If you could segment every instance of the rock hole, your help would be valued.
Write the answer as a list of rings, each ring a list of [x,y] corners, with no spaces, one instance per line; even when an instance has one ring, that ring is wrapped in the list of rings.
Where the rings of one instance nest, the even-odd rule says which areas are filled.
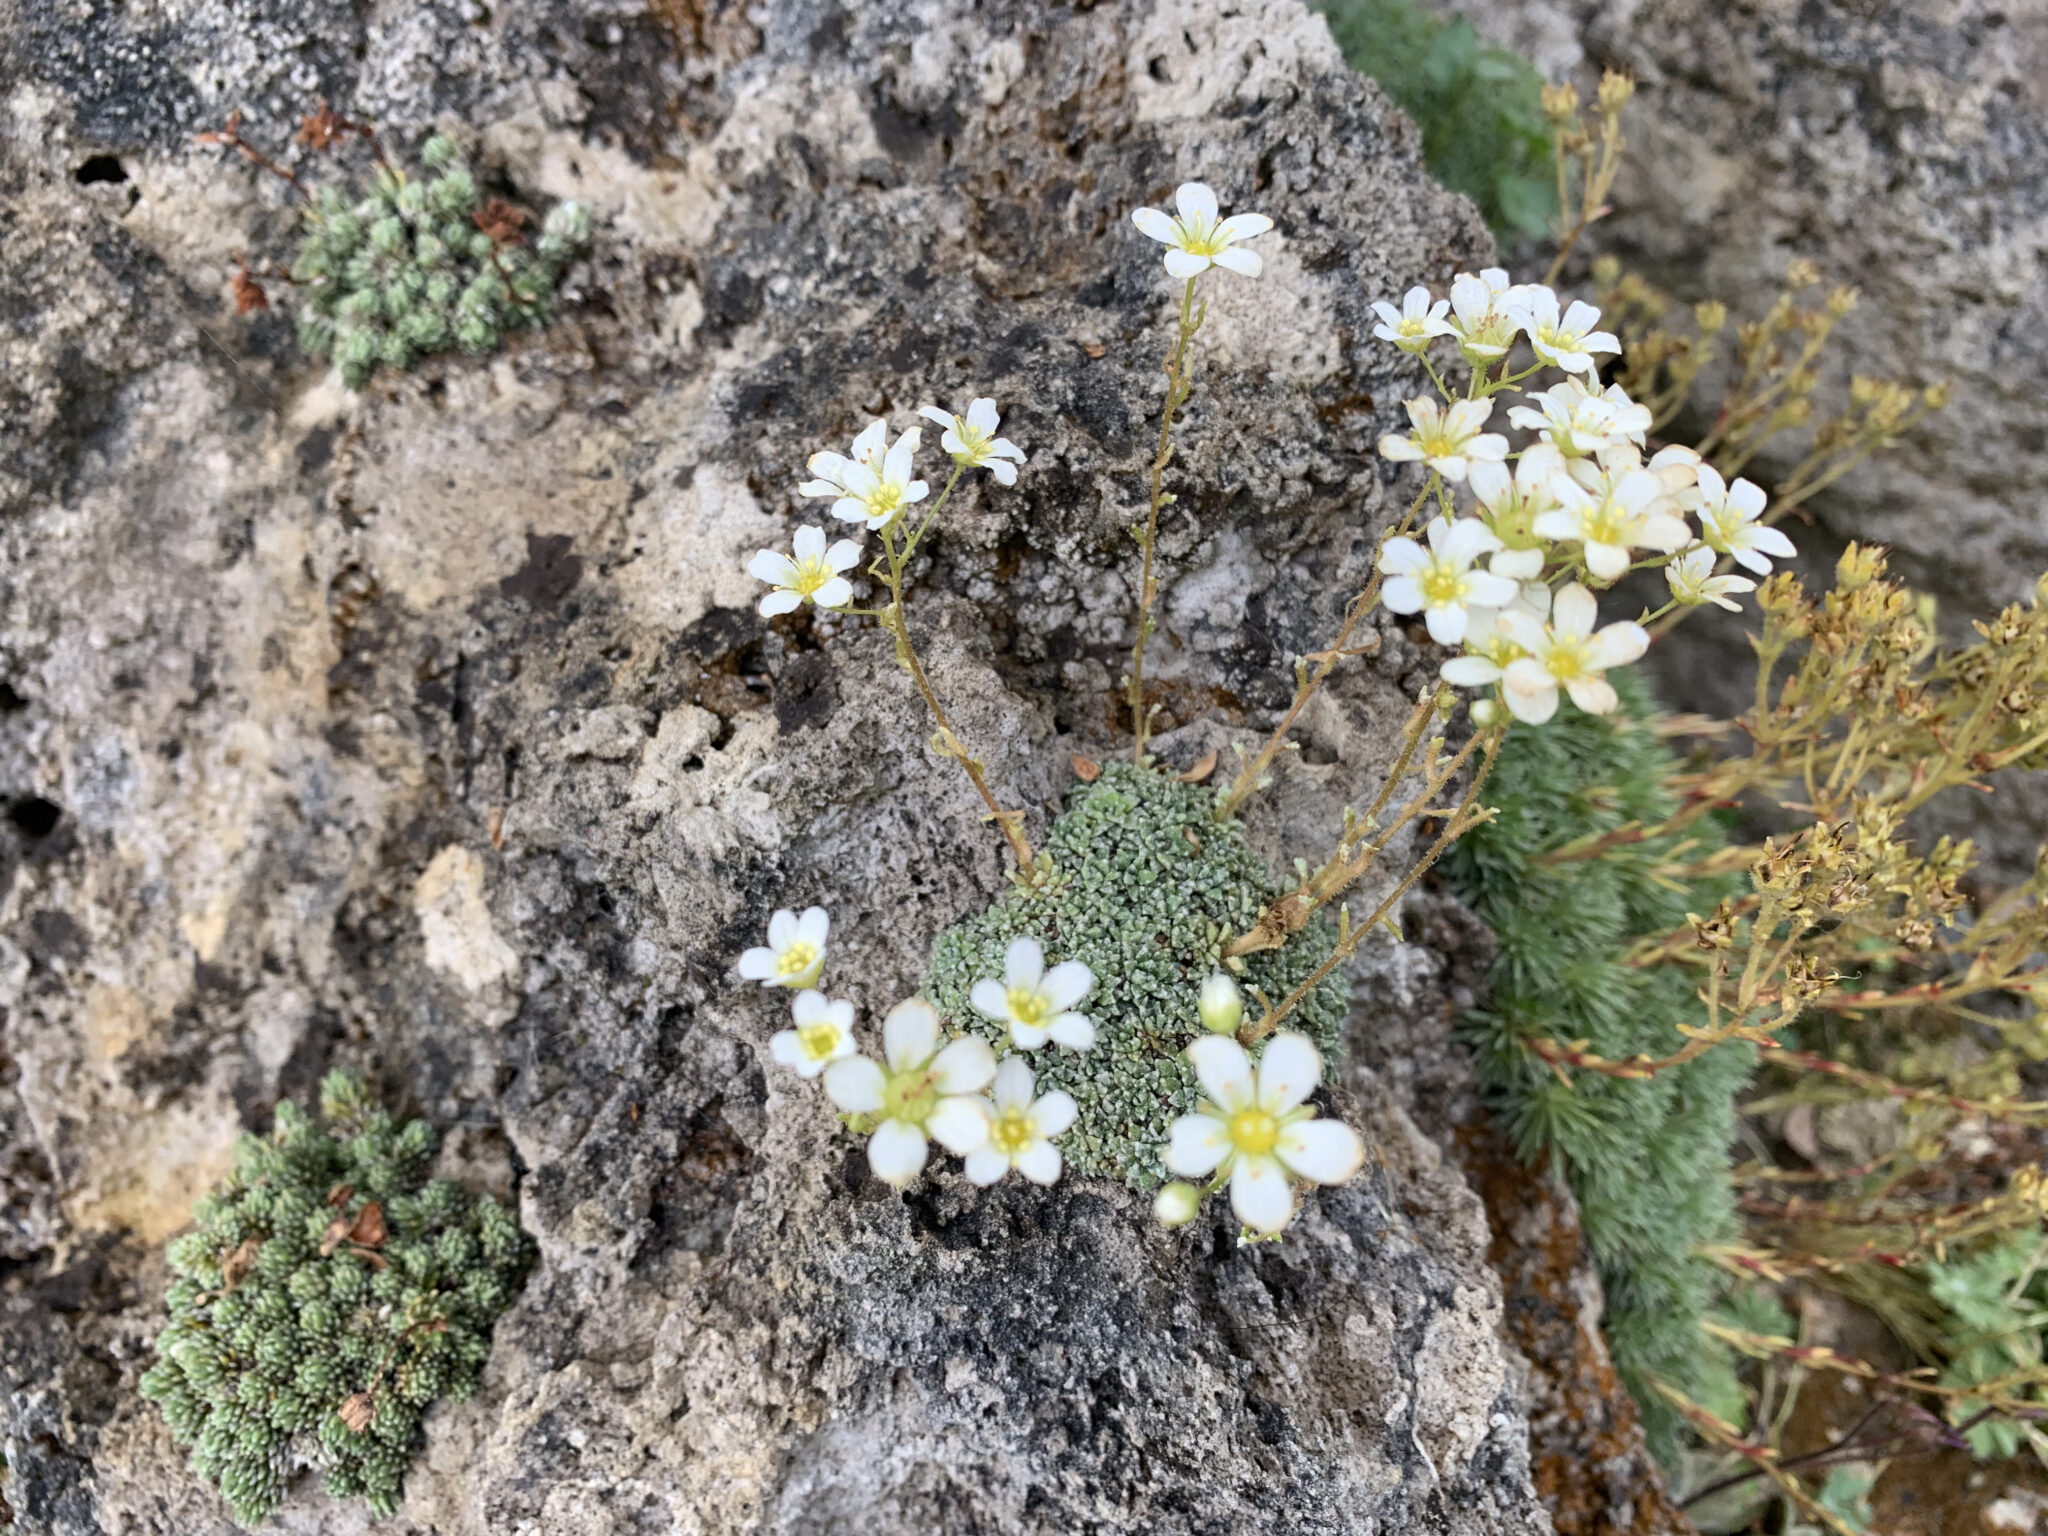
[[[32,839],[43,839],[54,830],[62,814],[61,807],[38,796],[28,796],[11,801],[7,813],[9,821],[25,836]]]
[[[13,687],[5,682],[0,682],[0,714],[14,713],[27,707],[28,700]]]
[[[77,167],[73,174],[76,182],[82,185],[98,183],[125,183],[128,179],[127,173],[117,157],[107,154],[91,155]]]

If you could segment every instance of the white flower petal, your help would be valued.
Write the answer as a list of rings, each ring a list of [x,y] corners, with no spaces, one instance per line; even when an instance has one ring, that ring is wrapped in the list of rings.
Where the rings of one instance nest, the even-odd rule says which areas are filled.
[[[1270,231],[1275,226],[1270,218],[1262,214],[1247,213],[1232,216],[1221,221],[1217,227],[1217,234],[1224,240],[1233,242],[1249,239]]]
[[[1313,1092],[1320,1079],[1322,1063],[1319,1052],[1306,1036],[1289,1031],[1273,1035],[1259,1060],[1257,1076],[1257,1104],[1269,1113],[1280,1114],[1297,1106]]]
[[[754,947],[745,951],[739,959],[737,966],[738,973],[744,980],[765,980],[776,975],[779,957],[774,949],[765,947]]]
[[[1028,1025],[1013,1019],[1009,1022],[1009,1033],[1012,1044],[1021,1050],[1032,1051],[1042,1048],[1050,1037],[1049,1027],[1042,1025]]]
[[[850,1056],[834,1062],[827,1068],[824,1078],[825,1091],[835,1106],[847,1113],[878,1113],[883,1107],[887,1076],[879,1064],[864,1056]]]
[[[1274,1152],[1286,1168],[1295,1175],[1323,1185],[1341,1184],[1355,1175],[1363,1165],[1367,1152],[1361,1137],[1348,1126],[1336,1120],[1314,1119],[1294,1123],[1282,1128]]]
[[[990,1091],[990,1098],[998,1111],[1028,1111],[1033,1103],[1034,1081],[1030,1065],[1020,1057],[1009,1056],[1000,1063],[995,1073]]]
[[[1133,211],[1132,220],[1142,233],[1159,242],[1171,245],[1178,239],[1178,232],[1172,217],[1161,211],[1147,206]]]
[[[1425,616],[1426,629],[1437,645],[1454,646],[1463,642],[1467,626],[1467,613],[1463,606],[1453,604],[1429,607]]]
[[[1383,586],[1381,596],[1382,603],[1390,611],[1397,614],[1412,614],[1423,610],[1426,601],[1422,585],[1413,577],[1404,575],[1391,578]]]
[[[1202,225],[1211,227],[1216,223],[1219,210],[1218,197],[1211,187],[1200,181],[1180,184],[1176,191],[1176,207],[1184,226]]]
[[[885,1059],[892,1071],[902,1072],[921,1067],[931,1060],[937,1048],[941,1024],[935,1010],[923,998],[911,998],[897,1004],[885,1018],[883,1027]]]
[[[1440,670],[1444,680],[1460,687],[1481,687],[1497,681],[1501,675],[1501,670],[1494,662],[1478,656],[1463,656],[1446,661]]]
[[[993,398],[977,397],[971,401],[965,416],[966,423],[984,435],[992,434],[998,426],[1000,421],[997,405]]]
[[[869,1165],[877,1177],[899,1189],[911,1182],[922,1170],[928,1158],[928,1146],[925,1134],[917,1127],[895,1119],[884,1120],[868,1141]]]
[[[974,1036],[965,1036],[953,1041],[937,1054],[930,1067],[934,1083],[941,1093],[958,1095],[976,1093],[989,1085],[996,1073],[997,1063],[993,1050],[986,1041]]]
[[[1084,1052],[1093,1048],[1096,1037],[1095,1027],[1088,1017],[1079,1013],[1067,1012],[1058,1015],[1048,1022],[1045,1031],[1053,1042],[1073,1051]]]
[[[1262,269],[1262,259],[1255,251],[1232,246],[1217,251],[1211,259],[1216,266],[1250,277],[1260,276]]]
[[[1581,636],[1591,633],[1597,614],[1597,603],[1591,592],[1581,584],[1572,583],[1557,593],[1553,603],[1552,627],[1558,634]]]
[[[1255,1082],[1250,1060],[1246,1052],[1234,1039],[1209,1034],[1191,1043],[1185,1050],[1208,1100],[1224,1110],[1233,1113],[1252,1106],[1255,1101]]]
[[[931,1137],[956,1156],[963,1156],[986,1143],[989,1137],[990,1120],[982,1099],[957,1094],[939,1099],[926,1123],[926,1128]]]
[[[1169,1171],[1181,1177],[1198,1178],[1211,1174],[1234,1149],[1225,1122],[1211,1115],[1191,1114],[1177,1118],[1170,1129],[1168,1142],[1161,1159]]]
[[[1031,1106],[1030,1115],[1039,1135],[1045,1138],[1057,1137],[1072,1127],[1078,1115],[1078,1106],[1071,1095],[1062,1090],[1053,1090],[1042,1096]]]
[[[848,604],[854,595],[851,584],[844,577],[833,577],[821,585],[810,597],[814,605],[822,609],[838,609]]]
[[[1062,1160],[1060,1152],[1043,1139],[1028,1146],[1014,1157],[1014,1165],[1018,1172],[1031,1181],[1042,1186],[1049,1186],[1058,1182],[1062,1169]]]
[[[1065,1011],[1086,996],[1094,984],[1093,972],[1084,964],[1077,961],[1067,961],[1055,966],[1043,976],[1038,988],[1048,1007],[1056,1011]]]
[[[978,1186],[986,1187],[998,1181],[1010,1171],[1011,1165],[1009,1159],[986,1143],[965,1155],[963,1170],[967,1178]]]
[[[769,1043],[771,1057],[778,1063],[800,1071],[807,1065],[818,1066],[812,1062],[802,1045],[797,1030],[786,1029],[773,1034]]]
[[[1581,676],[1569,680],[1564,686],[1575,704],[1586,713],[1596,715],[1608,714],[1618,707],[1618,696],[1614,688],[1601,677]]]
[[[990,979],[985,979],[975,983],[970,993],[970,1004],[986,1018],[998,1022],[1007,1021],[1010,1017],[1006,990],[1001,983]]]
[[[1169,274],[1178,279],[1192,278],[1209,269],[1212,263],[1209,257],[1196,255],[1177,248],[1166,251],[1164,258],[1164,265]]]
[[[1280,1231],[1292,1217],[1294,1206],[1293,1191],[1279,1162],[1271,1156],[1246,1157],[1239,1159],[1231,1174],[1230,1195],[1232,1210],[1243,1224],[1264,1235]]]
[[[1006,950],[1004,980],[1006,987],[1015,990],[1035,989],[1041,981],[1044,973],[1043,951],[1037,940],[1030,937],[1019,937],[1011,942]]]

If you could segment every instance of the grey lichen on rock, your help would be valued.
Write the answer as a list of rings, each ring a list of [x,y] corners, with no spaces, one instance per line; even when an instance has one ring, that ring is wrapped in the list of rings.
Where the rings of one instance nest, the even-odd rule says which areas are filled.
[[[976,980],[1003,975],[1005,951],[1014,938],[1037,939],[1050,959],[1087,964],[1096,982],[1081,1007],[1097,1029],[1094,1049],[1078,1054],[1050,1044],[1032,1058],[1039,1090],[1065,1089],[1078,1101],[1080,1118],[1059,1145],[1073,1175],[1118,1178],[1146,1191],[1166,1178],[1159,1157],[1174,1118],[1192,1111],[1201,1097],[1182,1050],[1201,1028],[1195,1007],[1201,984],[1218,969],[1228,940],[1245,933],[1280,889],[1235,824],[1217,822],[1214,792],[1119,760],[1103,766],[1097,781],[1079,785],[1045,837],[1051,875],[1039,884],[1020,884],[983,914],[949,930],[935,942],[926,994],[951,1024],[1004,1047],[1004,1031],[977,1013],[967,999]],[[1249,955],[1240,979],[1245,988],[1279,1002],[1327,958],[1335,942],[1335,925],[1326,917],[1311,923],[1282,948]],[[1289,1024],[1315,1041],[1330,1068],[1340,1059],[1348,983],[1340,969],[1310,993]]]

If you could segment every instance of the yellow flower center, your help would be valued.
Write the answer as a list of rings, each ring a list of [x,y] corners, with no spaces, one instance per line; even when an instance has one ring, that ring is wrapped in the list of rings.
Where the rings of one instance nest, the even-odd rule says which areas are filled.
[[[1030,1027],[1043,1026],[1053,1013],[1046,995],[1037,989],[1012,987],[1006,990],[1006,1003],[1014,1021]]]
[[[871,518],[885,520],[894,516],[903,507],[904,487],[885,482],[863,500]]]
[[[797,1031],[799,1044],[811,1060],[828,1060],[839,1045],[841,1033],[837,1025],[828,1021],[802,1026]]]
[[[1025,1112],[1014,1108],[1003,1111],[991,1124],[990,1141],[994,1149],[1009,1157],[1013,1157],[1027,1149],[1037,1138],[1035,1125]]]
[[[793,560],[794,571],[787,588],[803,597],[810,598],[836,575],[821,558],[816,560]],[[810,953],[806,946],[805,953]]]
[[[1251,1155],[1264,1155],[1271,1152],[1277,1141],[1280,1125],[1276,1117],[1262,1109],[1252,1108],[1235,1113],[1228,1121],[1228,1133],[1234,1145],[1240,1152]]]
[[[1626,545],[1626,514],[1611,500],[1602,500],[1582,521],[1582,530],[1586,541],[1612,545]]]
[[[925,1066],[911,1071],[889,1075],[884,1085],[882,1118],[892,1118],[916,1125],[923,1125],[935,1110],[939,1097],[932,1073]]]
[[[1457,604],[1464,599],[1469,586],[1466,575],[1448,560],[1434,559],[1420,573],[1419,581],[1427,607],[1437,607]]]
[[[1577,351],[1585,333],[1560,327],[1539,326],[1535,338],[1552,349],[1562,352]]]
[[[1543,656],[1544,669],[1560,684],[1593,674],[1594,670],[1590,664],[1592,648],[1591,636],[1570,636],[1566,637],[1553,637]]]
[[[815,947],[801,940],[792,943],[776,957],[776,974],[779,979],[787,979],[804,975],[810,972],[818,961],[819,953]],[[811,586],[794,588],[807,594],[823,583],[816,583]]]
[[[1462,440],[1452,434],[1448,419],[1428,428],[1416,428],[1414,439],[1426,460],[1458,455],[1463,445]]]
[[[1225,248],[1228,242],[1219,237],[1217,225],[1198,220],[1192,222],[1184,220],[1177,220],[1181,236],[1180,246],[1190,254],[1212,257]]]
[[[955,417],[953,431],[962,444],[960,453],[956,457],[973,464],[979,464],[986,458],[991,440],[988,434],[969,424],[964,419]]]

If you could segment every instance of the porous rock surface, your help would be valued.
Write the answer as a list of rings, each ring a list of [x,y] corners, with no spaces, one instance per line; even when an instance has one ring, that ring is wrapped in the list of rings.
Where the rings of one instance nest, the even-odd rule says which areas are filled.
[[[1898,573],[1939,599],[1945,633],[1972,640],[1968,623],[2028,594],[2048,564],[2048,281],[2048,8],[1999,0],[1873,0],[1851,6],[1763,0],[1434,0],[1589,95],[1603,67],[1628,71],[1640,90],[1625,119],[1631,145],[1606,218],[1588,232],[1585,251],[1609,251],[1681,299],[1724,298],[1737,321],[1761,315],[1794,256],[1816,261],[1826,284],[1855,283],[1862,301],[1831,338],[1823,395],[1838,403],[1850,372],[1952,387],[1952,400],[1895,448],[1811,502],[1816,521],[1789,524],[1811,578],[1825,586],[1836,553],[1849,538],[1888,544]],[[1733,713],[1748,702],[1747,620],[1709,615],[1686,625],[1687,644],[1661,648],[1651,659],[1669,703]],[[2005,874],[2023,878],[2048,830],[2048,775],[2010,776],[1998,795],[1950,810],[1945,820],[1987,844]],[[1784,458],[1773,451],[1753,473],[1766,483]]]
[[[766,1064],[784,1000],[739,986],[730,967],[778,904],[834,913],[833,985],[873,1022],[920,974],[931,936],[1001,891],[999,846],[872,629],[757,617],[745,556],[789,538],[803,459],[881,413],[993,393],[1032,462],[1015,493],[972,482],[916,575],[915,626],[935,679],[1001,793],[1043,822],[1075,751],[1117,751],[1114,686],[1129,623],[1130,548],[1172,295],[1126,212],[1195,172],[1280,221],[1259,283],[1219,283],[1165,547],[1161,750],[1178,766],[1284,699],[1286,654],[1320,644],[1387,508],[1368,445],[1412,380],[1370,338],[1369,299],[1480,260],[1484,231],[1421,174],[1418,139],[1290,0],[1141,0],[1085,6],[595,4],[200,0],[169,8],[16,8],[0,33],[8,133],[0,140],[1,786],[7,797],[0,951],[0,1493],[19,1531],[207,1535],[229,1527],[134,1387],[161,1319],[162,1244],[278,1099],[347,1064],[449,1130],[448,1168],[513,1195],[542,1255],[472,1402],[435,1410],[394,1531],[591,1536],[645,1532],[1542,1532],[1480,1205],[1385,1085],[1360,1065],[1333,1096],[1379,1149],[1366,1176],[1314,1202],[1284,1243],[1240,1249],[1223,1217],[1163,1234],[1132,1192],[1098,1182],[976,1191],[945,1169],[900,1198],[875,1182],[816,1092]],[[450,358],[352,397],[298,360],[278,312],[236,318],[222,298],[232,256],[285,248],[285,188],[191,139],[240,106],[249,136],[277,145],[319,94],[406,146],[435,125],[459,135],[505,196],[588,201],[599,232],[558,324],[483,362]],[[1434,662],[1391,624],[1321,706],[1254,828],[1267,851],[1311,851],[1386,760],[1402,695]],[[274,1526],[326,1534],[368,1526],[306,1477]]]

